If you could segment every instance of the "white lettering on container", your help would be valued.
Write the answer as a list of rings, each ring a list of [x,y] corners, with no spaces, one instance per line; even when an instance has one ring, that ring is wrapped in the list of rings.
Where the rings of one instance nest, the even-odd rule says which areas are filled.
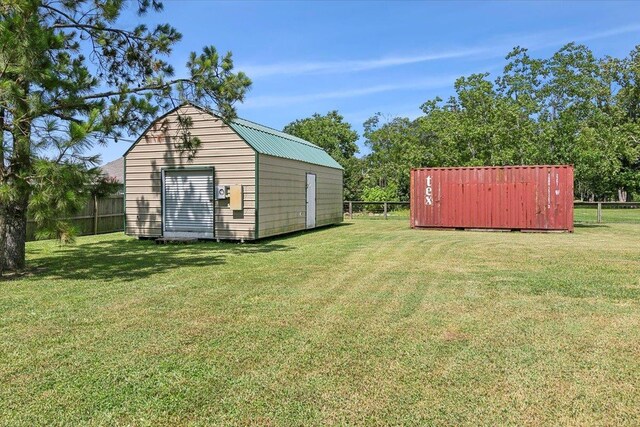
[[[432,178],[430,175],[426,177],[426,182],[425,201],[426,205],[432,205],[433,203],[432,190]]]

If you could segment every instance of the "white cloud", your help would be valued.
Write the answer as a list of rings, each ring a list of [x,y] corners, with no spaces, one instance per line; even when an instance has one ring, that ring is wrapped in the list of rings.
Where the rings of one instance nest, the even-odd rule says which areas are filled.
[[[640,25],[632,25],[628,26],[624,26],[610,29],[603,31],[581,36],[575,38],[575,41],[579,42],[599,39],[611,37],[624,34],[636,32],[640,32]]]
[[[332,61],[287,62],[268,64],[250,64],[240,65],[235,68],[243,71],[253,79],[274,76],[286,76],[310,74],[323,74],[350,73],[364,71],[450,59],[479,57],[487,58],[504,56],[515,45],[526,47],[532,50],[554,46],[559,46],[570,41],[581,42],[611,37],[640,31],[640,24],[613,28],[595,33],[571,36],[567,30],[559,30],[527,35],[513,35],[501,36],[483,46],[479,46],[463,49],[454,49],[445,51],[403,56],[393,56],[356,60],[349,59]]]
[[[268,95],[251,97],[242,104],[242,108],[256,108],[275,107],[306,103],[322,100],[331,99],[351,98],[386,92],[404,90],[420,90],[444,87],[452,84],[458,76],[450,75],[446,75],[435,78],[423,79],[395,84],[384,84],[358,88],[304,94],[287,96],[288,95]]]
[[[455,50],[409,56],[392,56],[380,58],[357,60],[350,60],[315,62],[289,62],[264,65],[250,65],[238,66],[237,69],[241,70],[251,77],[256,78],[279,75],[321,74],[342,73],[346,73],[370,70],[447,59],[466,57],[477,55],[489,52],[489,48],[484,47],[459,50]]]
[[[570,37],[566,35],[567,31],[560,30],[532,35],[515,36],[493,41],[490,46],[422,55],[390,57],[378,59],[299,63],[286,63],[240,68],[253,78],[274,75],[292,75],[316,73],[324,73],[353,72],[376,69],[465,56],[482,55],[486,58],[503,56],[512,47],[519,44],[532,50],[558,46],[572,40],[579,42],[604,38],[640,31],[640,25],[614,28],[582,36]],[[246,109],[256,109],[309,103],[322,100],[351,98],[392,91],[433,89],[451,86],[458,77],[465,73],[459,73],[426,79],[416,80],[393,84],[385,84],[294,95],[262,95],[250,97],[239,108]]]

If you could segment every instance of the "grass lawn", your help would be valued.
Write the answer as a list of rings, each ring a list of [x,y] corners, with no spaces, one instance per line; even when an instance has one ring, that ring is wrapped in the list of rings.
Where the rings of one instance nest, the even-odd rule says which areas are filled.
[[[331,424],[568,425],[637,425],[640,421],[640,224],[580,225],[574,234],[532,234],[410,230],[404,221],[355,221],[344,225],[253,244],[209,244],[159,246],[119,235],[80,238],[76,246],[59,248],[52,242],[29,243],[28,256],[33,275],[0,283],[0,425],[318,425]]]

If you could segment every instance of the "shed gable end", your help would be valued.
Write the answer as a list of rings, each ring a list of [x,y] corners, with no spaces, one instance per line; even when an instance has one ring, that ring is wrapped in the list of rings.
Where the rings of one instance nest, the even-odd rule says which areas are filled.
[[[215,237],[223,239],[250,239],[254,237],[255,227],[255,152],[235,131],[217,117],[191,105],[184,105],[153,122],[126,154],[126,234],[141,236],[160,236],[162,232],[162,170],[205,166],[214,168],[215,178],[215,185],[243,185],[244,208],[241,212],[231,210],[225,200],[215,201]],[[181,149],[180,142],[181,131],[178,120],[179,115],[190,117],[193,123],[189,130],[191,136],[199,138],[201,143],[193,156]]]

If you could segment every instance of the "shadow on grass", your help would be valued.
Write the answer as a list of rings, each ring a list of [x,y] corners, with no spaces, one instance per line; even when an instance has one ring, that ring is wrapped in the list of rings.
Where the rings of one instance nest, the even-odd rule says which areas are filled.
[[[4,272],[0,277],[0,283],[4,282],[15,281],[22,279],[26,277],[34,276],[38,272],[35,270],[30,268],[23,271],[14,271]]]
[[[291,238],[295,238],[304,235],[311,235],[332,229],[336,229],[344,227],[352,226],[354,224],[352,223],[341,222],[343,223],[332,224],[320,226],[312,229],[295,231],[277,235],[266,237],[253,242],[247,242],[251,245],[267,244],[272,242],[285,241]]]
[[[28,261],[28,269],[20,273],[1,277],[0,281],[16,280],[31,277],[58,279],[109,281],[130,281],[140,279],[182,267],[204,267],[224,264],[228,256],[242,256],[294,250],[294,248],[286,244],[287,240],[301,235],[321,232],[328,229],[352,226],[349,222],[332,225],[265,238],[257,241],[243,244],[227,242],[222,243],[210,242],[201,242],[183,245],[174,244],[166,245],[156,245],[153,240],[120,239],[83,243],[58,249],[45,255],[43,250],[39,248],[28,249],[29,255],[38,257]]]
[[[601,224],[593,223],[574,223],[574,228],[609,228],[609,226],[605,224],[599,223]]]
[[[250,245],[227,243],[201,242],[188,245],[164,245],[160,246],[149,240],[118,239],[92,243],[80,244],[55,251],[49,255],[29,261],[28,275],[40,278],[83,280],[110,281],[114,280],[129,281],[140,279],[182,267],[204,267],[225,264],[227,256],[258,254],[293,250],[288,246],[271,242],[260,242]]]

